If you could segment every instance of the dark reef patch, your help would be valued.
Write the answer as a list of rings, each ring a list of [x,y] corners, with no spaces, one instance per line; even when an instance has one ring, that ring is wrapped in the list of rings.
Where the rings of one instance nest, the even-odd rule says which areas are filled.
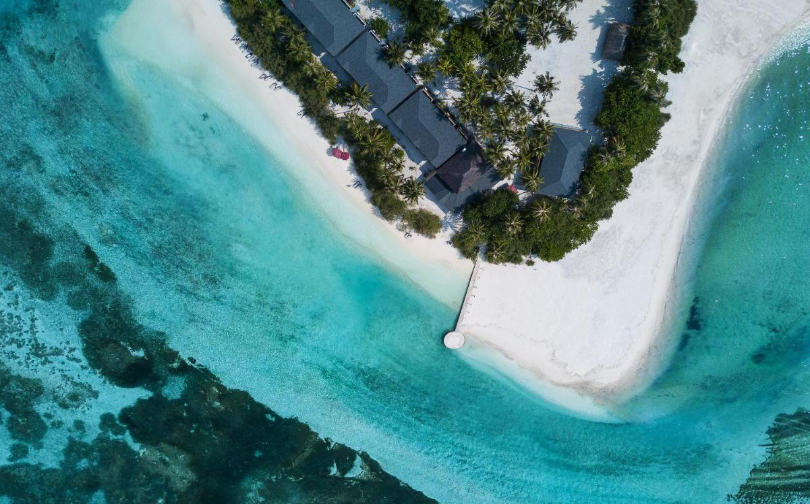
[[[700,332],[703,328],[703,322],[700,314],[699,307],[700,297],[695,297],[692,302],[689,312],[689,315],[686,322],[686,329],[682,334],[677,350],[682,351],[686,349],[693,335]]]
[[[99,435],[90,442],[81,441],[86,429],[74,426],[59,469],[24,463],[30,445],[38,448],[49,426],[33,407],[44,398],[42,383],[5,372],[0,374],[3,408],[9,412],[2,422],[14,438],[22,442],[15,445],[9,465],[0,466],[0,495],[10,496],[16,503],[83,503],[101,491],[107,502],[222,503],[256,502],[351,503],[425,503],[433,501],[385,472],[369,455],[320,437],[299,420],[281,418],[242,391],[226,388],[206,369],[187,360],[166,345],[166,335],[141,325],[133,314],[129,298],[120,291],[114,272],[71,228],[51,218],[33,187],[21,181],[0,186],[0,264],[15,272],[17,279],[41,301],[65,304],[82,315],[76,327],[88,365],[118,387],[143,387],[153,394],[123,409],[117,418],[108,413],[99,417]],[[80,403],[89,392],[75,385],[56,400],[67,407]],[[183,391],[178,398],[166,398],[161,390],[172,377],[183,380]],[[141,447],[135,451],[122,438],[127,432]],[[61,421],[51,417],[51,425],[61,427]],[[20,327],[26,323],[20,318],[12,322]],[[44,348],[40,358],[48,359]]]
[[[48,373],[53,362],[66,360],[95,372],[117,387],[135,388],[152,394],[122,410],[99,415],[97,436],[91,424],[59,416],[53,408],[79,409],[87,399],[100,394],[89,385],[60,376],[58,388],[1,369],[2,424],[18,441],[10,451],[11,464],[0,466],[0,494],[19,504],[84,503],[102,493],[105,502],[224,503],[257,502],[356,503],[412,503],[435,502],[390,476],[366,454],[321,438],[300,421],[281,418],[245,393],[224,387],[212,373],[166,346],[167,335],[142,325],[134,314],[132,299],[120,289],[115,270],[103,261],[112,246],[132,252],[133,264],[160,262],[167,276],[159,279],[191,296],[206,297],[219,282],[212,250],[198,246],[199,220],[212,209],[152,174],[156,164],[146,151],[150,133],[135,109],[111,81],[96,40],[99,28],[114,10],[122,10],[129,0],[22,0],[17,8],[0,12],[0,92],[4,99],[4,121],[0,122],[0,284],[8,310],[0,312],[3,358],[18,350],[26,354],[15,364]],[[55,348],[36,339],[38,306],[68,315],[46,331],[75,331],[81,341],[77,348]],[[73,223],[85,212],[103,211],[96,202],[119,196],[113,213],[98,232],[98,243],[79,235]],[[61,429],[70,436],[58,467],[47,467],[30,462],[49,439],[48,428]],[[131,203],[122,189],[154,202],[148,209]],[[148,229],[156,238],[142,246],[132,229]],[[161,392],[169,380],[184,385],[179,397]],[[20,293],[24,291],[33,307],[21,307]],[[128,444],[129,435],[139,445],[136,450]]]
[[[729,500],[742,504],[786,504],[810,501],[810,412],[801,409],[792,414],[781,414],[777,416],[772,426],[768,429],[767,434],[770,440],[768,444],[768,454],[766,460],[752,469],[748,478],[735,495],[729,496]]]

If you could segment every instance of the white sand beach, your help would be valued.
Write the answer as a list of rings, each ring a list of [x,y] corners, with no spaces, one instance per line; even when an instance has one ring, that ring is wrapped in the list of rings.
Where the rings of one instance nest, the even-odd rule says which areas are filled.
[[[473,363],[515,380],[553,402],[591,417],[607,419],[602,408],[643,388],[660,370],[670,344],[662,337],[667,317],[673,317],[676,267],[690,241],[689,231],[705,162],[725,117],[748,74],[809,11],[810,0],[787,0],[776,9],[767,0],[699,0],[699,13],[684,43],[685,73],[669,76],[672,120],[664,127],[662,141],[653,157],[636,168],[629,199],[616,206],[613,218],[603,223],[592,241],[556,264],[541,263],[533,267],[483,264],[461,324],[469,343],[460,352]],[[144,60],[187,77],[190,89],[203,93],[234,118],[272,154],[301,169],[288,173],[302,184],[312,202],[352,243],[374,254],[448,305],[459,306],[471,265],[446,243],[447,234],[431,241],[417,236],[409,238],[375,215],[363,191],[350,187],[355,178],[346,163],[326,156],[328,145],[309,121],[298,116],[298,99],[285,89],[273,90],[230,39],[236,31],[216,0],[172,0],[167,4],[185,21],[190,43],[202,44],[211,60],[206,64],[185,60],[182,44],[166,40],[154,40],[154,45],[128,49]],[[589,128],[601,98],[601,87],[616,68],[597,59],[605,23],[613,17],[626,21],[628,1],[586,0],[571,13],[580,34],[576,42],[559,45],[534,54],[528,71],[550,71],[562,84],[549,109],[552,122]],[[135,0],[125,15],[151,16],[160,23],[158,0]]]
[[[480,364],[487,364],[542,393],[551,385],[576,390],[585,401],[567,403],[576,410],[595,401],[607,405],[642,390],[660,371],[672,346],[666,337],[666,322],[673,317],[680,285],[674,285],[688,267],[680,263],[695,239],[690,234],[690,223],[700,220],[694,212],[706,161],[729,110],[748,76],[785,36],[807,20],[810,2],[799,0],[780,1],[777,9],[769,0],[699,0],[699,13],[685,41],[682,55],[687,67],[682,74],[669,76],[672,120],[665,126],[656,154],[635,169],[629,198],[616,206],[613,217],[601,225],[593,240],[557,263],[542,263],[532,267],[483,264],[461,328],[474,344],[465,354]],[[547,67],[565,86],[577,79],[588,84],[590,69],[578,70],[568,62],[564,45],[546,61]],[[585,1],[579,9],[597,12],[606,1]],[[556,120],[571,119],[571,103],[551,109],[564,116]],[[569,101],[576,90],[563,90]],[[559,402],[559,394],[549,398]]]
[[[251,64],[232,39],[236,29],[217,0],[134,0],[116,24],[112,34],[118,44],[126,45],[126,51],[144,61],[162,68],[171,68],[171,74],[186,80],[190,92],[202,93],[236,121],[286,167],[294,168],[287,173],[306,191],[304,196],[343,234],[360,249],[372,254],[443,302],[455,308],[460,304],[472,266],[471,261],[464,259],[446,242],[450,237],[445,233],[432,240],[414,234],[408,239],[402,232],[376,215],[364,191],[352,186],[356,176],[348,163],[329,156],[327,152],[329,145],[308,119],[299,116],[300,106],[298,98],[286,89],[271,89],[271,82],[259,79],[262,71]],[[160,10],[173,8],[172,20],[183,19],[186,25],[160,31],[145,44],[142,34],[125,32],[144,23],[127,23],[128,15],[151,20],[155,23],[165,22]],[[205,53],[209,59],[203,63],[190,55]],[[161,38],[165,32],[179,34],[170,40]],[[202,46],[202,51],[190,51],[188,45]]]

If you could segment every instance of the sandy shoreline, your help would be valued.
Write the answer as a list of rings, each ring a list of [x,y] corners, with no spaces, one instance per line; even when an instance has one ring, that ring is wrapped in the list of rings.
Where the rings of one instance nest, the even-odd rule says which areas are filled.
[[[586,404],[593,400],[609,405],[645,388],[659,373],[673,343],[666,336],[668,322],[677,318],[680,272],[676,268],[682,252],[689,253],[693,238],[689,234],[704,172],[714,141],[739,93],[751,73],[786,35],[797,28],[810,8],[809,2],[796,0],[776,9],[766,0],[699,0],[699,13],[684,43],[683,58],[686,64],[685,73],[669,77],[672,120],[666,125],[656,154],[635,169],[629,199],[616,206],[613,218],[603,223],[592,241],[557,263],[527,267],[483,265],[478,278],[476,295],[469,306],[463,329],[466,334],[500,355],[496,364],[486,352],[467,353],[470,358],[491,366],[525,384],[527,374],[540,381],[578,391]],[[566,405],[579,410],[583,406],[575,401]]]
[[[147,47],[136,34],[116,33],[116,39],[127,45],[127,51],[144,61],[166,69],[172,75],[184,80],[190,89],[203,94],[236,121],[286,167],[292,168],[286,174],[307,190],[302,196],[360,251],[371,254],[449,306],[456,308],[461,302],[472,265],[445,242],[450,238],[445,233],[432,240],[416,235],[406,239],[403,233],[376,215],[363,190],[351,187],[356,178],[348,163],[326,155],[329,145],[308,119],[299,116],[300,106],[298,98],[286,89],[271,89],[271,81],[260,80],[261,70],[251,65],[231,38],[235,35],[235,27],[223,11],[218,0],[174,0],[164,3],[153,0],[134,0],[123,16],[156,17],[161,9],[173,9],[172,18],[185,20],[185,26],[177,27],[175,32],[184,35],[171,40],[153,39]],[[210,65],[200,65],[185,57],[186,45],[194,45],[210,57]]]
[[[777,12],[764,0],[699,0],[699,13],[684,43],[685,73],[669,77],[672,120],[665,126],[661,143],[652,158],[635,169],[630,198],[617,206],[612,219],[602,224],[593,241],[557,263],[524,267],[483,264],[461,328],[473,343],[461,351],[477,367],[498,372],[555,403],[589,417],[606,419],[602,405],[621,399],[645,387],[659,371],[671,342],[662,337],[666,321],[676,316],[678,288],[674,287],[679,257],[692,246],[689,233],[706,161],[714,140],[747,76],[784,36],[798,26],[810,0],[793,0]],[[409,238],[375,215],[363,192],[350,187],[355,178],[346,163],[326,156],[328,145],[308,120],[298,117],[299,100],[285,89],[271,90],[230,39],[236,31],[216,0],[171,0],[168,5],[186,22],[191,39],[210,55],[212,65],[183,68],[182,48],[167,41],[155,41],[155,47],[138,48],[138,56],[189,79],[189,87],[204,93],[288,166],[304,167],[288,174],[307,188],[306,197],[359,249],[369,251],[449,306],[459,306],[472,264],[460,257],[443,236],[431,241],[417,236]],[[565,87],[563,97],[579,96],[583,106],[596,107],[592,95],[594,69],[569,65],[550,69]],[[531,65],[552,65],[554,61],[568,61],[564,51],[579,52],[600,40],[601,26],[581,27],[582,42],[538,56]],[[584,125],[571,103],[564,103],[555,122]],[[135,0],[125,15],[150,15],[145,11],[158,10],[156,0]],[[608,0],[586,0],[579,9],[606,10]],[[582,20],[598,17],[581,10]],[[580,93],[578,86],[590,88]]]

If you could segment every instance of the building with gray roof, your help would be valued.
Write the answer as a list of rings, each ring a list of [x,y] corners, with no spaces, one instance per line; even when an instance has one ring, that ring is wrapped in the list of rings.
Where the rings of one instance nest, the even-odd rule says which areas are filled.
[[[603,59],[609,59],[620,62],[622,60],[630,30],[630,26],[623,23],[614,22],[609,25],[607,32],[601,55]]]
[[[439,167],[465,145],[466,141],[450,121],[433,103],[425,91],[420,91],[412,95],[389,114],[389,118],[418,149],[432,166]]]
[[[488,190],[494,186],[500,179],[493,167],[484,160],[479,145],[472,143],[457,152],[449,159],[426,181],[425,186],[432,195],[436,203],[444,210],[455,210],[461,207],[475,195]]]
[[[336,55],[346,47],[365,30],[365,25],[339,0],[281,0],[285,6],[301,23],[318,42],[332,55]]]
[[[561,127],[555,127],[548,150],[541,163],[540,174],[543,180],[543,185],[537,190],[540,194],[557,197],[570,197],[576,189],[577,183],[584,167],[588,150],[591,144],[591,136],[583,130]]]
[[[361,85],[367,85],[372,94],[373,103],[387,114],[418,88],[415,82],[400,66],[389,66],[388,62],[384,60],[382,53],[382,47],[378,41],[370,32],[366,32],[339,54],[337,60],[350,76]]]

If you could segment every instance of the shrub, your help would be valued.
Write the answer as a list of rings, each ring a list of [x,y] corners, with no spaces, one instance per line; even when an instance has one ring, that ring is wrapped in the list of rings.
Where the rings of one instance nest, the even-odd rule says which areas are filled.
[[[387,20],[380,17],[376,17],[371,19],[368,23],[369,26],[380,38],[385,39],[389,32],[390,26]]]
[[[441,219],[436,215],[424,209],[416,209],[406,211],[403,217],[404,221],[416,232],[422,235],[432,238],[441,230]]]
[[[660,132],[663,122],[659,106],[653,102],[627,72],[615,77],[605,91],[603,105],[595,120],[596,124],[610,137],[617,137],[624,143],[627,154],[633,156],[636,163],[640,162],[649,157],[655,148],[660,137]]]
[[[681,38],[687,33],[690,25],[696,14],[698,4],[693,0],[670,0],[663,2],[655,0],[636,0],[634,4],[634,16],[636,21],[631,29],[625,54],[623,60],[623,64],[639,68],[650,66],[660,73],[681,72],[685,64],[678,56],[682,43]]]
[[[450,24],[451,17],[448,9],[442,0],[388,0],[389,4],[397,8],[406,22],[405,40],[414,47],[419,46],[427,42],[427,34],[441,30]]]
[[[475,56],[483,51],[483,43],[476,30],[468,23],[458,23],[451,28],[446,36],[444,49],[446,57],[454,64],[456,68],[462,68],[474,58]]]
[[[372,195],[371,202],[376,206],[383,218],[389,221],[392,221],[403,216],[407,209],[407,205],[405,201],[400,198],[393,192],[386,190],[381,190],[379,191],[375,191]]]

